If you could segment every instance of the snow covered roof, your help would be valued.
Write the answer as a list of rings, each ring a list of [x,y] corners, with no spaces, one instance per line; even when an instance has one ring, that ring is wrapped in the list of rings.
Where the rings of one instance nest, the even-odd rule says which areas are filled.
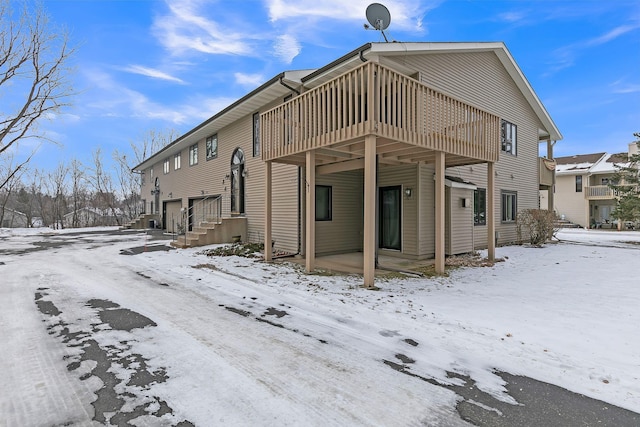
[[[556,174],[562,175],[563,174],[576,174],[588,172],[596,163],[606,155],[606,153],[603,152],[599,153],[585,154],[554,158],[556,162]]]
[[[613,173],[617,171],[616,166],[620,166],[624,167],[629,165],[629,161],[627,153],[617,153],[613,154],[607,154],[595,165],[591,168],[590,172],[594,174]]]
[[[569,175],[585,173],[594,174],[599,174],[612,173],[616,172],[616,165],[621,166],[629,165],[627,153],[610,153],[602,152],[597,153],[560,157],[556,158],[556,175]]]

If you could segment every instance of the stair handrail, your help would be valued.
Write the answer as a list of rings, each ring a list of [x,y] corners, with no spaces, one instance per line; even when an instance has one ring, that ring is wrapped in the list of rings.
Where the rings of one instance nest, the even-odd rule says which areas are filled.
[[[195,216],[197,212],[202,212],[201,222],[212,218],[216,223],[220,222],[222,214],[222,195],[210,195],[201,199],[183,211],[181,229],[179,230],[179,234],[186,234],[189,225],[193,219],[197,219]],[[207,216],[207,208],[198,210],[195,209],[206,203],[208,206],[208,212],[213,215]]]

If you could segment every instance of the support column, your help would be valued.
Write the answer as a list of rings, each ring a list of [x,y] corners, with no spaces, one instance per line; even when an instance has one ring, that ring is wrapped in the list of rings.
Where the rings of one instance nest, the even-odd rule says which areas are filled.
[[[548,209],[550,212],[554,212],[555,206],[554,196],[555,184],[555,169],[552,174],[552,183],[551,187],[548,191]],[[547,142],[547,159],[554,160],[553,148],[554,144],[550,139]]]
[[[445,153],[438,150],[435,154],[435,269],[436,273],[441,274],[445,272]]]
[[[315,203],[316,199],[315,192],[315,151],[311,150],[306,152],[306,178],[305,182],[306,190],[306,201],[305,224],[306,228],[305,251],[305,268],[307,273],[312,272],[315,268],[315,209],[316,211]]]
[[[495,260],[495,246],[496,248],[495,233],[496,229],[495,224],[495,164],[490,161],[487,165],[487,187],[486,191],[487,209],[487,231],[488,253],[488,258],[491,262]]]
[[[364,208],[363,241],[363,264],[364,286],[370,288],[374,286],[376,243],[376,136],[368,134],[365,138],[364,177]]]
[[[268,160],[265,164],[266,165],[265,182],[265,220],[264,260],[268,262],[272,261],[272,189],[272,162]]]

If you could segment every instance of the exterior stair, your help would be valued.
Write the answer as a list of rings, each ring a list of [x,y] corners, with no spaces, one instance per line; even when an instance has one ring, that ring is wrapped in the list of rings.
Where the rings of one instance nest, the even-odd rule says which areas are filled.
[[[556,228],[581,228],[583,227],[578,224],[572,223],[571,221],[564,219],[559,218],[555,221],[554,226]]]
[[[232,217],[230,218],[224,218],[218,221],[201,221],[189,231],[182,235],[178,236],[176,240],[170,243],[173,247],[182,248],[194,247],[238,241],[246,240],[247,234],[247,222],[245,217]]]
[[[157,228],[159,223],[159,219],[157,214],[142,214],[137,218],[131,221],[127,224],[122,227],[125,229],[140,229],[153,228]],[[151,221],[153,221],[153,226],[151,226]]]

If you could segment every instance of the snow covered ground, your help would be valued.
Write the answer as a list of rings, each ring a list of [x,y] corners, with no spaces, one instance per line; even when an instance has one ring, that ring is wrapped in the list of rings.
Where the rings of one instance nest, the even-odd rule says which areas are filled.
[[[0,425],[86,425],[95,415],[94,401],[109,374],[113,378],[121,412],[144,406],[147,415],[133,420],[136,425],[155,425],[152,419],[172,425],[183,419],[199,425],[464,425],[455,408],[460,396],[431,382],[457,387],[466,384],[456,374],[468,377],[498,402],[516,404],[499,372],[529,377],[640,413],[640,282],[637,277],[640,233],[591,230],[562,230],[558,235],[560,242],[537,248],[515,246],[498,248],[496,254],[506,260],[491,267],[460,268],[441,278],[398,278],[376,281],[379,291],[362,289],[360,276],[305,275],[297,265],[267,264],[251,258],[204,256],[201,248],[165,251],[153,250],[168,243],[152,241],[142,233],[95,233],[96,229],[54,231],[46,229],[18,230],[0,229],[0,328],[4,348],[0,354],[0,372],[10,373],[0,385]],[[125,331],[105,321],[105,310],[130,309],[154,324]],[[89,336],[107,354],[115,354],[108,373],[96,378],[95,361],[85,355]],[[143,367],[150,382],[135,383]],[[122,256],[133,247],[144,248],[138,255]],[[400,367],[412,376],[403,375],[389,366]]]

